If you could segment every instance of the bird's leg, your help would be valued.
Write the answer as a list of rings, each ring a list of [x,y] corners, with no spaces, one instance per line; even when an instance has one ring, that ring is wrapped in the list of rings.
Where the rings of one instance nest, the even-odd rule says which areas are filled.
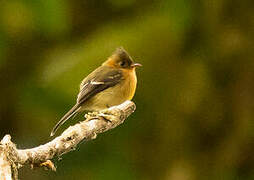
[[[94,112],[90,112],[86,113],[84,117],[87,119],[91,119],[95,118],[99,116],[99,112],[97,111],[92,111]]]
[[[87,112],[89,113],[85,114],[85,118],[87,119],[102,118],[107,121],[112,122],[116,122],[118,120],[120,115],[121,115],[119,111],[111,109],[105,109],[103,110],[99,111]]]
[[[98,112],[100,113],[97,115],[101,117],[104,118],[104,120],[111,122],[115,122],[118,121],[119,117],[120,116],[119,111],[114,110],[110,109],[105,109]]]

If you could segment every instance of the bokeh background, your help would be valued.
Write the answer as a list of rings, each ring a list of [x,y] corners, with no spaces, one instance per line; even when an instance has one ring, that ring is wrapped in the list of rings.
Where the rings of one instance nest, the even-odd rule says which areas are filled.
[[[0,0],[0,132],[2,137],[7,133],[12,134],[12,140],[21,148],[30,148],[44,143],[50,140],[49,135],[52,128],[65,112],[74,104],[81,79],[102,63],[117,47],[122,46],[130,53],[134,60],[143,64],[142,68],[138,69],[138,86],[134,100],[137,106],[136,112],[122,125],[99,136],[96,140],[83,143],[74,151],[54,160],[57,166],[57,172],[45,171],[41,169],[30,170],[29,166],[20,170],[19,179],[32,179],[77,180],[82,179],[105,180],[109,179],[136,180],[175,180],[218,179],[222,180],[241,179],[247,180],[254,179],[254,72],[254,0],[241,1],[233,0],[169,0],[120,0],[72,0]],[[79,120],[73,120],[65,124],[61,131]]]

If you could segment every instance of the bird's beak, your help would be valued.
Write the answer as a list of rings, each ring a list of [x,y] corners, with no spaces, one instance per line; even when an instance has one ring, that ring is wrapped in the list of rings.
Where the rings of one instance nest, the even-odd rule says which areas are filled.
[[[143,66],[139,63],[134,63],[130,66],[133,67],[140,67]]]

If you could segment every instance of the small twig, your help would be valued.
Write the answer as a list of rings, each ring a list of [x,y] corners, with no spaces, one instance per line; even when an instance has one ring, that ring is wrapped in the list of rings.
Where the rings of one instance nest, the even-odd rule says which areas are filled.
[[[17,179],[17,170],[21,167],[26,164],[30,164],[32,166],[45,166],[54,169],[54,164],[49,160],[56,156],[60,156],[75,149],[75,148],[80,142],[84,140],[88,141],[96,138],[97,134],[107,131],[121,124],[130,114],[134,112],[136,107],[134,103],[130,101],[127,101],[122,104],[99,112],[90,113],[86,116],[86,120],[68,128],[62,134],[51,141],[43,145],[34,148],[28,149],[24,149],[20,150],[16,148],[15,144],[11,142],[11,135],[5,135],[1,142],[0,147],[0,179],[10,179],[12,178]]]
[[[1,140],[0,145],[0,178],[6,180],[11,180],[12,178],[12,163],[10,159],[9,160],[9,156],[8,152],[10,148],[13,144],[14,143],[10,143],[10,137],[11,136],[7,135]],[[14,175],[14,179],[16,177],[15,173]]]

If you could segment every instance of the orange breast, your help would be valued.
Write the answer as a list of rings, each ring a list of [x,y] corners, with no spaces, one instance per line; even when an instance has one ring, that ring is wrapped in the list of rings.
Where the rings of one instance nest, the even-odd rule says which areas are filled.
[[[124,75],[125,81],[123,82],[124,84],[122,86],[123,90],[122,88],[123,95],[126,99],[127,100],[131,100],[133,97],[135,93],[136,87],[137,82],[136,73],[134,69],[130,70],[123,70],[125,71]]]

